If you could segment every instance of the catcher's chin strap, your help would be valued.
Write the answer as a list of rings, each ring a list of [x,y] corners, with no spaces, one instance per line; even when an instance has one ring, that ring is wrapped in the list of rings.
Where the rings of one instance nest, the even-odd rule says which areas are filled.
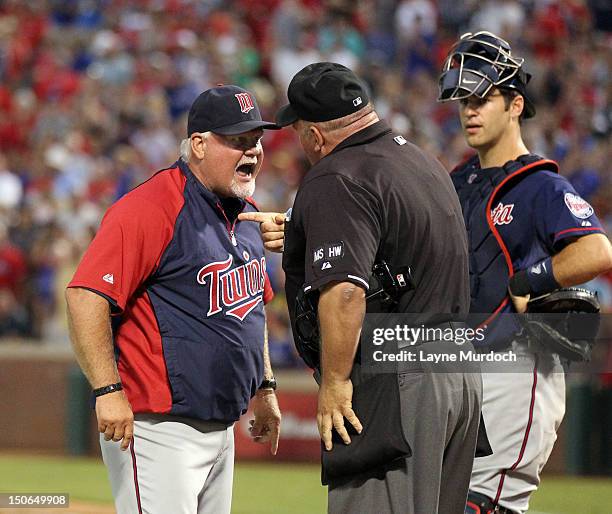
[[[487,496],[470,490],[468,493],[468,498],[465,510],[465,514],[518,514],[514,511],[494,504],[493,500]]]

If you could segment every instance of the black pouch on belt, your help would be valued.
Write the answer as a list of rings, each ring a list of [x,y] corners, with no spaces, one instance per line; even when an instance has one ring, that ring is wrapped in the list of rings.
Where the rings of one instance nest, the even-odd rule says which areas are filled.
[[[354,387],[352,406],[363,427],[362,433],[358,434],[346,419],[345,426],[351,438],[351,444],[346,446],[336,431],[332,429],[333,449],[327,452],[322,444],[322,468],[321,481],[323,485],[328,485],[331,480],[345,478],[378,468],[396,460],[410,457],[412,453],[409,443],[405,438],[402,426],[398,378],[397,373],[380,373]]]

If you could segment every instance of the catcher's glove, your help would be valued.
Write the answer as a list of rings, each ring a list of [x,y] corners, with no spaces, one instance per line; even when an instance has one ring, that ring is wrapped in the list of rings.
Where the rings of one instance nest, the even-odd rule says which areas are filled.
[[[542,345],[563,358],[572,361],[586,361],[590,360],[591,351],[599,328],[599,320],[600,305],[596,294],[588,290],[579,288],[563,288],[532,300],[528,304],[527,319],[524,325],[524,334],[529,342]]]

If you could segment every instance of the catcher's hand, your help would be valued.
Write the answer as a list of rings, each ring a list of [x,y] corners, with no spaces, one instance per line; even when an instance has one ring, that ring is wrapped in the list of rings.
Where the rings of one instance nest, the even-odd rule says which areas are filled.
[[[530,300],[530,295],[522,296],[516,296],[512,294],[510,288],[508,288],[508,293],[510,297],[515,309],[517,313],[522,314],[526,312],[528,307],[528,304]]]

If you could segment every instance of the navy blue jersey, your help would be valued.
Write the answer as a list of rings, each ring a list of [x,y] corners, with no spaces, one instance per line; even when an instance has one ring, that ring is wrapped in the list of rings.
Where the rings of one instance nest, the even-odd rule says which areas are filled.
[[[489,326],[486,345],[493,346],[508,344],[508,338],[520,328],[515,321],[507,319],[502,323],[491,324],[499,314],[515,312],[507,292],[508,280],[512,274],[529,267],[559,252],[574,238],[604,231],[591,206],[579,196],[567,179],[558,175],[556,163],[534,155],[526,155],[497,168],[480,169],[477,156],[471,159],[452,172],[452,179],[459,196],[467,229],[470,252],[470,265],[471,313],[482,315],[483,324]]]
[[[206,420],[233,422],[246,410],[250,399],[263,379],[264,302],[273,296],[267,278],[263,244],[256,224],[235,220],[241,210],[257,210],[250,203],[234,199],[222,200],[203,186],[183,162],[179,161],[173,167],[161,171],[126,195],[108,210],[69,287],[85,287],[108,298],[120,320],[114,334],[118,368],[125,391],[135,413],[145,412],[166,413]]]
[[[573,238],[595,233],[604,233],[602,226],[590,204],[580,197],[571,184],[566,178],[550,171],[542,170],[527,176],[501,197],[491,210],[491,216],[509,252],[515,272],[526,268],[542,260],[559,252]],[[511,312],[509,305],[505,312]]]

